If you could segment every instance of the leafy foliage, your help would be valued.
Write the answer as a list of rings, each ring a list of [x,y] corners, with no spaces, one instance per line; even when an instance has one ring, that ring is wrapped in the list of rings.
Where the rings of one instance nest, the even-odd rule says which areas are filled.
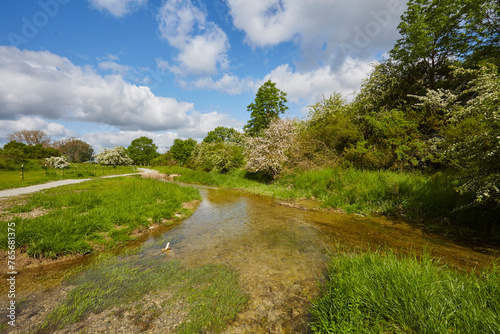
[[[169,151],[167,152],[159,155],[151,161],[151,164],[155,166],[172,166],[177,164],[177,163],[174,158],[173,154]]]
[[[217,127],[213,130],[209,132],[208,132],[207,136],[203,139],[203,142],[208,143],[220,142],[224,142],[231,141],[235,135],[236,137],[238,132],[234,129],[221,126],[218,127]]]
[[[157,151],[158,147],[154,144],[152,139],[143,136],[133,140],[127,149],[127,152],[130,158],[137,164],[150,164],[151,160],[157,157],[158,155]]]
[[[169,151],[173,156],[173,157],[178,163],[183,164],[189,159],[193,151],[197,144],[197,142],[195,139],[189,138],[185,140],[179,138],[175,138],[173,144]]]
[[[397,42],[391,53],[391,57],[397,61],[400,69],[411,73],[414,80],[422,80],[433,89],[439,88],[438,83],[447,77],[450,71],[448,66],[454,62],[450,59],[455,59],[465,53],[467,49],[467,44],[465,40],[463,25],[462,1],[450,0],[439,1],[433,0],[411,0],[407,2],[408,8],[402,16],[402,22],[397,26],[402,37]]]
[[[243,148],[233,143],[219,142],[202,142],[196,146],[188,163],[188,167],[197,168],[206,171],[223,172],[227,172],[231,169],[241,167],[244,163]]]
[[[276,84],[268,80],[259,88],[254,102],[247,106],[247,110],[251,113],[250,119],[244,129],[247,134],[251,136],[256,136],[269,126],[272,120],[279,117],[279,115],[284,113],[288,108],[285,104],[287,101],[286,96],[287,94],[283,92],[276,87]]]
[[[5,168],[10,169],[14,168],[22,162],[26,163],[28,159],[40,159],[47,158],[53,156],[60,156],[61,152],[55,148],[49,147],[43,147],[42,144],[31,145],[27,145],[23,143],[15,141],[10,141],[9,143],[5,144],[3,148],[0,152],[0,168]]]

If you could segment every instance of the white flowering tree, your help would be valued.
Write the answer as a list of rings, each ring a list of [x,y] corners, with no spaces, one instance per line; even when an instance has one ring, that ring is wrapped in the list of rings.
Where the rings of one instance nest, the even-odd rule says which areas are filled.
[[[474,97],[463,107],[449,113],[450,121],[456,123],[465,122],[473,117],[479,121],[475,134],[463,138],[448,149],[447,154],[453,159],[465,178],[465,183],[457,189],[462,192],[475,192],[477,202],[486,202],[493,201],[500,206],[500,78],[498,68],[493,64],[481,66],[478,70],[468,69],[456,69],[456,74],[468,74],[476,77],[469,83],[471,87],[464,93]]]
[[[250,172],[262,172],[274,178],[276,178],[288,161],[293,149],[297,147],[297,132],[298,130],[296,121],[291,119],[282,119],[276,118],[271,123],[269,127],[262,131],[262,136],[250,137],[246,138],[245,155],[247,163],[245,169]]]
[[[104,165],[129,165],[133,164],[133,160],[126,154],[126,149],[122,146],[118,146],[114,148],[109,150],[105,149],[98,154],[94,156],[97,163]]]
[[[70,165],[69,164],[66,157],[63,156],[59,157],[53,156],[49,158],[45,158],[45,164],[51,167],[56,168],[62,169],[67,167]]]

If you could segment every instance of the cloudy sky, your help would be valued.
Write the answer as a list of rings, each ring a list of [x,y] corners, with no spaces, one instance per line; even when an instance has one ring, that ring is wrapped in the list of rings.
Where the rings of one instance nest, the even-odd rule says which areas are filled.
[[[203,138],[207,132],[220,125],[241,129],[250,116],[246,106],[253,102],[257,90],[268,78],[277,83],[277,87],[288,94],[289,116],[303,118],[307,116],[307,106],[336,91],[350,99],[370,70],[373,62],[382,58],[398,38],[397,25],[405,7],[405,0],[90,0],[1,0],[0,5],[0,145],[6,144],[6,136],[14,131],[25,129],[46,131],[52,138],[77,137],[89,143],[96,149],[118,145],[128,146],[132,140],[141,136],[149,136],[162,149],[168,148],[175,138]]]

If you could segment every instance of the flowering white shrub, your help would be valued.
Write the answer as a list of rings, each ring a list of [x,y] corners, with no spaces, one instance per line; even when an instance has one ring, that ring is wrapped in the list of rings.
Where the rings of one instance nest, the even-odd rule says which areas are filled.
[[[455,74],[471,74],[477,77],[469,83],[470,88],[463,93],[473,95],[464,107],[449,113],[450,121],[458,123],[474,118],[480,121],[475,135],[468,136],[452,146],[446,153],[452,158],[465,177],[466,181],[458,190],[462,192],[475,192],[477,202],[486,201],[493,201],[500,205],[500,78],[498,68],[493,64],[481,66],[478,70],[468,69],[456,69]]]
[[[69,166],[69,164],[66,157],[62,156],[63,157],[60,157],[53,156],[49,158],[45,158],[45,160],[46,164],[50,166],[50,167],[63,169]]]
[[[291,119],[281,119],[277,118],[271,122],[269,127],[263,131],[261,136],[246,138],[245,156],[247,161],[246,170],[250,172],[262,172],[274,178],[279,174],[288,161],[293,149],[297,147],[297,123]]]
[[[105,149],[98,154],[94,156],[95,160],[100,164],[107,165],[129,165],[133,164],[133,159],[129,158],[123,146],[118,146],[114,148],[107,150]]]

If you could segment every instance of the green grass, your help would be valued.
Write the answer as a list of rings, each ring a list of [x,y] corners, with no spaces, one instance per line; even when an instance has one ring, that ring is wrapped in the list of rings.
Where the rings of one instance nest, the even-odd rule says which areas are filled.
[[[480,274],[459,273],[446,267],[440,266],[437,262],[426,255],[419,259],[414,256],[398,256],[393,253],[370,252],[362,255],[339,255],[332,258],[326,280],[320,295],[311,305],[312,321],[310,325],[314,333],[498,333],[500,326],[500,270],[495,267],[489,271],[485,271]]]
[[[12,212],[27,212],[35,208],[50,209],[49,213],[33,219],[15,219],[16,227],[16,246],[26,248],[28,255],[34,257],[44,256],[54,258],[60,255],[75,253],[85,254],[92,251],[93,247],[89,242],[104,248],[113,247],[130,239],[130,234],[137,229],[145,229],[152,223],[164,223],[164,219],[170,219],[178,211],[187,214],[188,210],[182,208],[183,202],[201,199],[197,189],[136,177],[99,179],[80,184],[55,188],[30,195],[26,204],[13,207]],[[0,247],[6,249],[7,243],[6,227],[0,231]]]
[[[64,173],[62,169],[47,168],[46,172],[42,167],[34,167],[34,164],[30,164],[30,168],[25,169],[23,173],[21,170],[21,166],[19,166],[18,170],[0,170],[0,190],[22,187],[56,180],[67,179],[90,178],[108,175],[134,173],[134,166],[119,166],[113,167],[88,164],[80,164],[72,163],[69,167],[64,169]],[[22,177],[24,174],[24,180]]]
[[[248,301],[248,297],[242,290],[239,284],[239,278],[237,273],[222,265],[208,265],[186,269],[177,261],[158,258],[143,258],[135,256],[120,258],[106,256],[76,277],[70,280],[70,284],[77,285],[69,293],[66,299],[48,315],[45,323],[39,333],[50,333],[69,324],[83,320],[90,313],[98,313],[104,310],[116,306],[126,310],[132,302],[139,302],[134,305],[134,309],[142,309],[139,313],[142,317],[146,316],[145,327],[163,312],[167,312],[169,307],[179,301],[187,302],[189,308],[187,317],[177,329],[177,333],[219,332],[225,328],[228,322],[235,317]],[[169,291],[170,298],[161,300],[161,309],[154,305],[154,310],[150,308],[143,310],[141,299],[147,295],[153,295],[159,291],[163,292]]]

